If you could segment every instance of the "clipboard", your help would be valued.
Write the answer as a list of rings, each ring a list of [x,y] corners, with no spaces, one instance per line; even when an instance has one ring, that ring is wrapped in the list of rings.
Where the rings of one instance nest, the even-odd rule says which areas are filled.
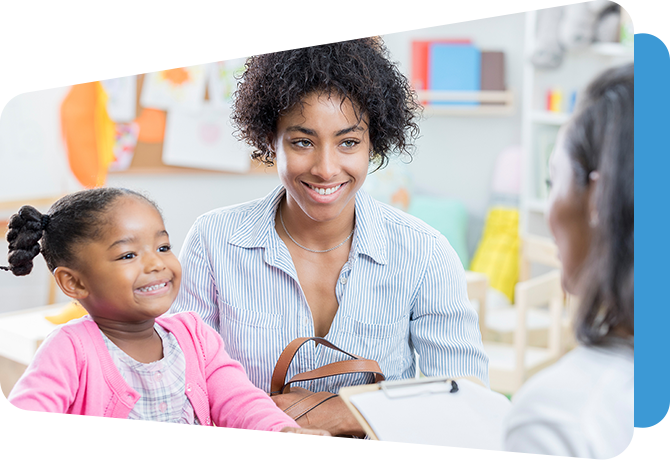
[[[424,377],[398,381],[385,381],[373,384],[340,388],[339,394],[370,438],[376,440],[495,450],[503,450],[503,421],[512,404],[504,395],[485,388],[476,378],[465,377],[454,379],[447,377]]]

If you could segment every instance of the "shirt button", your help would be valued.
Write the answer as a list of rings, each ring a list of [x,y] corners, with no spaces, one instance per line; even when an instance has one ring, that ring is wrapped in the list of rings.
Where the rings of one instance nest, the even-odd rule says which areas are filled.
[[[161,381],[163,376],[161,372],[159,371],[154,374],[154,379],[156,382],[160,382]]]
[[[130,393],[128,393],[127,396],[128,399],[133,399],[133,395]]]
[[[347,283],[347,278],[345,277],[341,277],[340,279],[340,283],[344,285]]]
[[[187,384],[186,386],[186,390],[187,392],[191,392],[191,384]]]
[[[167,406],[166,402],[161,402],[159,406],[159,411],[162,413],[166,412]]]
[[[309,321],[307,317],[304,317],[303,320],[303,325],[306,326],[307,326]]]

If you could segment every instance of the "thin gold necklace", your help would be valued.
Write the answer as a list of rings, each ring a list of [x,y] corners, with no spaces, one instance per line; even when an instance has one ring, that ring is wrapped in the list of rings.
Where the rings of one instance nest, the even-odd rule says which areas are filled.
[[[286,228],[283,219],[281,205],[279,208],[280,221],[285,232],[291,240],[294,243],[301,248],[307,251],[314,253],[324,253],[332,251],[338,248],[347,242],[352,236],[355,230],[355,226],[351,232],[346,238],[346,239],[337,245],[329,249],[323,250],[314,250],[306,247],[297,242],[290,234]]]

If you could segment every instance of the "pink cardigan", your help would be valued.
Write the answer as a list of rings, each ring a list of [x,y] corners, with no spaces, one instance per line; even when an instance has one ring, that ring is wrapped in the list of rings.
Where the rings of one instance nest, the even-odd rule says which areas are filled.
[[[140,396],[125,382],[112,360],[96,323],[87,316],[63,325],[50,334],[38,350],[31,364],[11,391],[8,400],[17,407],[28,410],[121,418],[126,418]],[[240,363],[230,358],[225,350],[221,337],[192,311],[157,318],[156,322],[175,336],[184,353],[186,362],[186,393],[201,424],[260,430],[277,431],[286,426],[298,427],[295,421],[283,413],[264,392],[253,385],[248,379]]]

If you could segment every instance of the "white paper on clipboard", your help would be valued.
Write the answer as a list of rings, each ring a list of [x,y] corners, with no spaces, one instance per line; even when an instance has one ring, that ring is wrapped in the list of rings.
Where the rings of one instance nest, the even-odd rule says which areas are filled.
[[[415,379],[398,382],[382,382],[380,390],[349,395],[349,401],[365,419],[379,440],[447,446],[496,450],[503,450],[503,421],[512,404],[504,395],[494,392],[468,380],[461,379],[457,381],[458,391],[451,393],[451,380],[439,377]]]

